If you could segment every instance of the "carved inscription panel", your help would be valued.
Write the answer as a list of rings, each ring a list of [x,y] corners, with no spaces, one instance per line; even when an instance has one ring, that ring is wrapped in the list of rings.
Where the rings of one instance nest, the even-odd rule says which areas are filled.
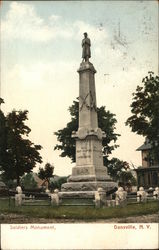
[[[96,140],[91,138],[83,140],[77,140],[76,143],[76,165],[82,166],[87,165],[103,165],[102,147],[101,141]]]
[[[92,168],[88,167],[77,167],[73,169],[73,175],[88,175],[92,174],[93,170],[92,172]]]

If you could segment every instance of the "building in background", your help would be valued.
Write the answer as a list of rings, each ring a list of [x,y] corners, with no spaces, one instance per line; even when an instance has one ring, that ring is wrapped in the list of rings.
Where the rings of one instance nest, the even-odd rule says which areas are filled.
[[[155,162],[150,159],[149,154],[151,150],[151,145],[149,142],[145,141],[145,143],[137,149],[137,151],[141,151],[142,162],[142,166],[138,167],[136,170],[137,175],[137,179],[138,187],[142,187],[147,188],[159,186],[159,162]]]

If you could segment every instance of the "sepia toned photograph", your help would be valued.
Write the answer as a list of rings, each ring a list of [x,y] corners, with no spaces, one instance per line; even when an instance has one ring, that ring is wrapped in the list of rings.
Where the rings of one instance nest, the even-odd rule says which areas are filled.
[[[158,249],[159,197],[159,114],[158,29],[159,13],[157,0],[146,0],[62,1],[6,1],[0,0],[0,7],[1,12],[0,61],[1,76],[0,85],[0,202],[1,250],[27,250],[82,249]]]

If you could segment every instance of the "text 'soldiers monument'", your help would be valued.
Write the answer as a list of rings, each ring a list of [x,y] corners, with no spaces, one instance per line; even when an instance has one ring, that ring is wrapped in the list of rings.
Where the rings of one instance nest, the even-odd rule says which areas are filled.
[[[107,168],[103,165],[102,142],[102,138],[107,135],[98,127],[97,108],[96,102],[95,79],[95,75],[96,71],[92,63],[89,62],[89,58],[91,57],[91,53],[90,49],[91,43],[86,33],[84,33],[84,38],[82,41],[82,57],[83,59],[78,70],[79,76],[79,124],[78,131],[71,134],[76,140],[76,166],[72,170],[72,175],[69,177],[68,182],[62,185],[62,191],[71,192],[71,191],[75,192],[80,191],[84,192],[89,193],[89,191],[95,191],[99,187],[101,187],[107,191],[115,187],[117,185],[110,178],[107,173]]]

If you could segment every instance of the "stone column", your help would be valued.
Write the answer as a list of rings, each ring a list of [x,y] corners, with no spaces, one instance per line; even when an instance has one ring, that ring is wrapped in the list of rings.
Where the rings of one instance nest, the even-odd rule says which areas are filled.
[[[102,188],[103,192],[113,189],[118,184],[111,180],[107,173],[107,168],[103,164],[102,143],[102,139],[106,134],[98,127],[97,108],[96,102],[95,79],[95,75],[96,71],[92,63],[89,62],[89,58],[91,57],[91,53],[90,49],[91,43],[90,39],[87,37],[87,33],[85,31],[84,35],[84,39],[82,41],[82,56],[83,60],[78,70],[79,76],[79,118],[78,131],[72,132],[72,137],[76,138],[76,166],[72,168],[72,175],[68,178],[68,182],[62,185],[61,191],[61,197],[88,197],[94,198],[94,193],[98,188]]]
[[[79,131],[84,128],[90,130],[94,130],[98,128],[97,113],[95,85],[95,82],[94,75],[96,72],[93,65],[89,62],[82,62],[78,71],[79,75],[79,81],[80,85],[79,92],[79,127],[78,131]]]
[[[77,132],[74,132],[72,136],[76,138],[76,166],[72,170],[72,175],[69,180],[74,181],[90,181],[105,180],[109,179],[106,167],[103,166],[102,143],[102,139],[105,135],[98,126],[97,109],[96,101],[95,80],[94,76],[96,72],[93,65],[89,62],[82,62],[78,71],[79,75],[79,127]]]
[[[95,191],[100,187],[107,191],[113,188],[117,185],[110,178],[107,173],[107,168],[103,165],[102,142],[102,138],[105,137],[105,133],[98,127],[97,108],[96,102],[95,79],[95,75],[96,71],[92,63],[87,61],[81,63],[78,70],[79,76],[79,122],[78,131],[72,133],[72,137],[76,138],[76,166],[72,168],[72,174],[69,178],[67,183],[62,185],[62,191]]]

